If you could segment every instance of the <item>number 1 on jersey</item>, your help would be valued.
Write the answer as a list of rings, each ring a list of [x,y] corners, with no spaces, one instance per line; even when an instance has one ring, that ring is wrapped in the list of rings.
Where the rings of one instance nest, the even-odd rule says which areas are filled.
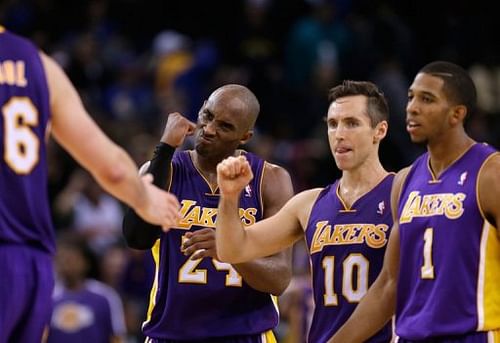
[[[421,279],[434,279],[435,275],[434,274],[434,268],[432,258],[433,234],[433,228],[428,228],[425,230],[424,237],[423,257],[424,261],[423,265],[421,268]]]

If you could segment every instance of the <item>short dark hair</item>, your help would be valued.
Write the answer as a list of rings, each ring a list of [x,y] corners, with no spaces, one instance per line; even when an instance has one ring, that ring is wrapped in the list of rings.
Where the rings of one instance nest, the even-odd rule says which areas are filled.
[[[443,87],[443,91],[447,97],[453,104],[466,106],[468,114],[474,114],[477,109],[477,93],[476,88],[472,79],[466,70],[454,63],[443,61],[436,61],[428,64],[421,68],[419,72],[431,75],[439,78],[444,81]]]
[[[385,96],[374,83],[367,81],[362,81],[344,80],[341,84],[333,88],[329,92],[329,99],[330,103],[335,101],[339,98],[349,96],[362,95],[367,97],[367,114],[370,119],[370,121],[373,128],[381,121],[388,121],[389,115],[389,108]]]

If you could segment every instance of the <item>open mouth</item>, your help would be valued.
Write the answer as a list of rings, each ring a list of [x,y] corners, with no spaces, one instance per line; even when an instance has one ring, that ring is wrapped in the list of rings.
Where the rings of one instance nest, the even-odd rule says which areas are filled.
[[[413,131],[421,127],[421,125],[414,121],[410,120],[408,120],[406,125],[407,131]]]

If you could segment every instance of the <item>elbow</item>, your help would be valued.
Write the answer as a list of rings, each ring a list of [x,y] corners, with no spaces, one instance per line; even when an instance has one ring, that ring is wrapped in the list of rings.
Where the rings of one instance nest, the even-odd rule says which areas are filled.
[[[236,261],[232,255],[233,254],[228,253],[222,249],[221,250],[218,246],[216,249],[216,251],[217,259],[221,262],[232,264],[240,263],[238,262],[240,261]]]
[[[237,255],[234,250],[230,249],[226,244],[224,244],[222,237],[218,236],[218,233],[221,233],[216,230],[216,234],[215,247],[217,259],[221,262],[226,263],[233,264],[240,263],[240,261],[237,261]]]
[[[109,158],[106,163],[102,164],[100,169],[94,174],[101,182],[105,186],[109,186],[118,185],[126,182],[129,177],[130,165],[128,162],[128,158],[126,154],[123,150],[119,149],[114,155],[115,156]]]
[[[104,184],[107,185],[117,185],[122,183],[126,180],[127,176],[127,174],[125,168],[119,165],[109,165],[104,168],[104,169],[100,171],[99,179],[101,179]]]

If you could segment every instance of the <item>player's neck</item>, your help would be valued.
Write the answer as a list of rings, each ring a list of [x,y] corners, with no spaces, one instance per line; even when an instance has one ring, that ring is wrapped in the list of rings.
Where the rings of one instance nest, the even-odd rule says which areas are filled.
[[[208,181],[212,188],[217,188],[217,180],[216,167],[219,161],[212,158],[205,158],[194,151],[190,151],[192,160],[194,165],[200,174]]]
[[[464,154],[475,142],[475,141],[463,132],[437,142],[430,142],[427,146],[430,158],[430,166],[435,176],[437,177],[448,167]]]
[[[366,161],[363,166],[352,170],[347,170],[343,171],[340,181],[339,192],[342,198],[346,203],[351,204],[378,185],[388,174],[388,173],[383,167],[378,159],[371,161]]]
[[[219,162],[223,160],[225,157],[216,158],[212,157],[204,157],[199,154],[194,150],[190,151],[192,162],[196,168],[209,183],[214,190],[217,186],[217,172],[216,168]],[[241,154],[241,150],[236,150],[233,155],[236,156]]]

